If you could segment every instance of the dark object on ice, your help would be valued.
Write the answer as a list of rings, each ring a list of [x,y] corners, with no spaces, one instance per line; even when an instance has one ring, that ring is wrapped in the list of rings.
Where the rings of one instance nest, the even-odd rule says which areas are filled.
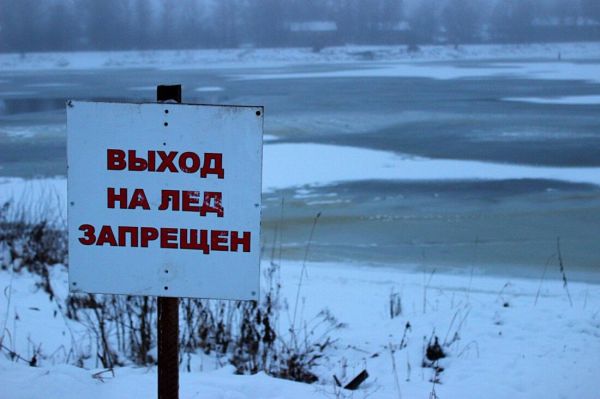
[[[508,302],[504,302],[503,305],[503,307],[507,308],[508,306],[509,308],[509,303]]]
[[[368,372],[365,370],[361,371],[358,375],[345,386],[344,389],[351,390],[356,390],[369,376]]]
[[[434,362],[446,356],[443,350],[438,341],[437,335],[434,339],[434,343],[433,344],[429,343],[426,350],[426,356],[429,361]]]

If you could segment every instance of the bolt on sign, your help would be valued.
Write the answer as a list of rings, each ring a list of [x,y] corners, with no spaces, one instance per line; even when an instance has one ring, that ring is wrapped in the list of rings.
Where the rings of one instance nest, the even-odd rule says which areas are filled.
[[[162,103],[145,104],[69,101],[67,105],[68,167],[69,287],[76,292],[250,300],[258,298],[259,276],[263,107],[220,106]]]

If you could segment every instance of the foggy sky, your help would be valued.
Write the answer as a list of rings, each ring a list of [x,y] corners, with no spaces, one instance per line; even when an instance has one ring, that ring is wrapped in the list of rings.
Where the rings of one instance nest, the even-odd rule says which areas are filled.
[[[453,44],[492,42],[526,42],[600,40],[600,0],[149,0],[0,0],[0,51],[6,52],[180,48],[271,47],[296,46],[311,47],[316,51],[328,46],[350,44],[381,44],[417,46],[430,43]],[[329,22],[319,24],[314,21]]]

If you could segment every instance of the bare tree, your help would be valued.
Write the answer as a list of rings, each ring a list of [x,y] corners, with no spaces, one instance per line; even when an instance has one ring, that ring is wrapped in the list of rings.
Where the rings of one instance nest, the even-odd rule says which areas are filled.
[[[438,14],[439,2],[438,0],[421,0],[415,8],[409,18],[410,25],[413,35],[412,39],[417,43],[430,43],[434,41],[439,31],[439,18]]]
[[[480,3],[476,0],[449,0],[442,12],[442,21],[448,40],[455,45],[472,42],[476,40],[480,34]]]

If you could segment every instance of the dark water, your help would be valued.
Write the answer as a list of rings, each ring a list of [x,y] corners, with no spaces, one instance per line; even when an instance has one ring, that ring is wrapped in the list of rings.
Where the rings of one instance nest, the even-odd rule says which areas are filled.
[[[246,69],[169,71],[133,70],[117,71],[0,73],[0,175],[29,177],[64,175],[66,171],[64,99],[116,99],[134,101],[154,101],[156,83],[183,83],[185,102],[257,104],[266,106],[265,133],[277,136],[279,141],[327,143],[388,150],[436,158],[466,159],[525,164],[564,166],[600,166],[600,106],[536,104],[502,101],[506,97],[534,97],[600,94],[600,84],[582,81],[520,79],[501,77],[438,80],[422,78],[337,78],[262,80],[236,80],[232,76],[250,72]],[[473,264],[487,266],[490,270],[523,267],[533,276],[556,251],[556,238],[560,237],[565,261],[575,270],[600,270],[600,192],[597,186],[538,180],[515,180],[495,182],[351,182],[312,189],[308,197],[290,189],[265,195],[264,225],[265,257],[273,244],[288,258],[302,258],[315,213],[322,212],[310,250],[310,259],[353,261],[395,264],[411,263],[461,267]],[[278,72],[328,70],[333,66],[278,68]],[[223,91],[199,92],[196,87],[220,86]],[[474,61],[469,66],[486,66]]]
[[[20,98],[7,98],[3,100],[3,106],[0,112],[3,115],[14,115],[32,113],[37,113],[49,111],[54,111],[63,110],[65,102],[63,98]]]
[[[283,252],[301,260],[307,248],[306,241],[317,213],[321,212],[310,248],[310,259],[319,259],[398,264],[408,263],[414,265],[465,270],[465,266],[482,266],[484,271],[514,276],[518,275],[539,278],[546,262],[550,261],[552,273],[558,271],[555,255],[559,236],[564,259],[570,270],[582,279],[600,280],[599,275],[593,277],[584,272],[599,270],[600,248],[598,241],[600,230],[600,191],[599,187],[540,180],[508,180],[500,182],[455,182],[437,183],[427,182],[415,183],[380,181],[365,183],[347,183],[315,189],[307,197],[290,192],[268,194],[265,200],[268,205],[265,214],[267,231],[276,230],[283,235]],[[284,223],[280,222],[282,212]]]

